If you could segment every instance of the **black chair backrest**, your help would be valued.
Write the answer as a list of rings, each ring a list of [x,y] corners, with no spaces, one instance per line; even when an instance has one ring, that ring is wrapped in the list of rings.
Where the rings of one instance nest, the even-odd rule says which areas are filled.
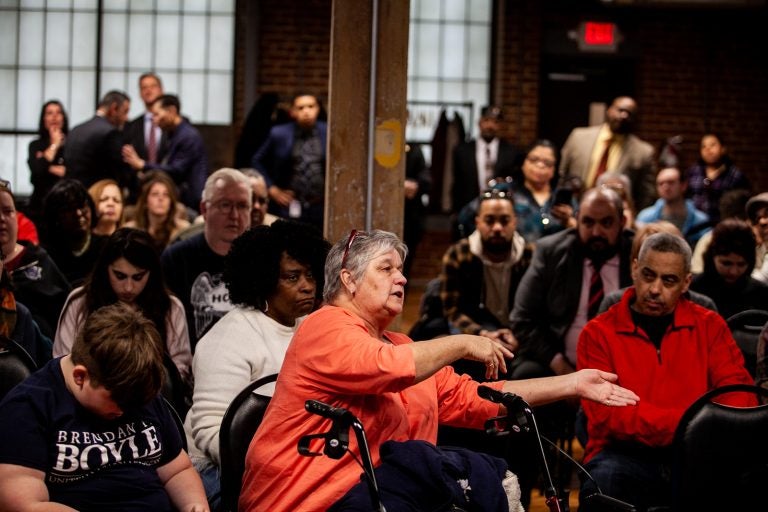
[[[170,356],[166,353],[163,357],[163,361],[165,373],[161,390],[161,395],[173,406],[174,410],[183,421],[191,405],[191,389],[184,381],[178,369]]]
[[[754,379],[757,361],[757,346],[760,333],[768,321],[768,311],[756,309],[751,309],[734,314],[726,320],[732,334],[737,344],[741,349],[745,359],[745,366]]]
[[[188,447],[183,421],[177,411],[172,404],[166,397],[162,396],[163,401],[165,405],[169,411],[179,432],[182,442],[182,446],[185,451],[188,451]]]
[[[14,387],[25,379],[35,371],[37,367],[33,359],[26,350],[14,341],[8,338],[2,337],[0,340],[0,400]]]
[[[222,419],[219,436],[220,448],[221,504],[224,512],[236,511],[245,465],[245,459],[248,448],[269,404],[271,397],[254,393],[254,390],[277,380],[277,374],[271,374],[252,382],[241,391],[231,402]]]
[[[768,397],[768,390],[753,385],[737,384],[715,389],[705,394],[686,410],[677,428],[674,439],[673,494],[676,510],[766,510],[765,496],[760,490],[768,478],[768,405],[744,408],[729,406],[713,402],[714,398],[731,392],[745,392]]]

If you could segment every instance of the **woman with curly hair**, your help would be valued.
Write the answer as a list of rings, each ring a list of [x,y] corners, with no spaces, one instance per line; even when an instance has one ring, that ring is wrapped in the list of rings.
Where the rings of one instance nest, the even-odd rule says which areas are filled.
[[[217,504],[219,489],[219,430],[222,418],[232,399],[250,382],[280,370],[285,352],[294,333],[304,318],[318,306],[321,300],[324,280],[323,270],[326,256],[330,246],[315,227],[297,221],[277,220],[270,226],[262,225],[251,229],[235,239],[225,261],[224,280],[229,291],[229,299],[236,307],[219,320],[198,342],[193,362],[195,380],[192,406],[185,423],[190,455],[202,478],[213,510]],[[273,388],[259,393],[271,395]]]
[[[44,221],[41,232],[41,244],[73,287],[81,285],[94,266],[107,237],[91,232],[96,224],[95,204],[84,185],[80,181],[65,178],[56,183],[46,197],[43,215]]]
[[[713,229],[711,243],[704,254],[704,271],[693,278],[690,289],[713,298],[719,313],[726,320],[735,314],[750,309],[764,309],[768,303],[768,286],[751,277],[756,258],[756,239],[750,226],[744,221],[737,219],[724,219]]]
[[[190,225],[188,221],[178,216],[177,211],[179,203],[176,185],[168,175],[161,171],[153,171],[148,174],[142,187],[142,191],[136,205],[134,220],[125,223],[126,227],[134,227],[148,232],[154,241],[156,247],[160,253],[175,237],[178,233]]]
[[[119,228],[122,221],[123,209],[124,202],[122,193],[117,182],[111,179],[102,179],[93,184],[88,190],[88,192],[94,202],[95,206],[96,225],[92,230],[94,234],[109,236]]]
[[[119,302],[125,303],[139,310],[154,323],[165,343],[165,352],[175,366],[182,379],[187,382],[191,380],[190,367],[192,358],[185,315],[182,303],[166,289],[158,255],[148,234],[139,230],[128,228],[119,228],[108,240],[88,279],[83,286],[73,290],[63,308],[55,335],[53,350],[54,357],[64,356],[70,352],[75,339],[89,314],[103,306]]]

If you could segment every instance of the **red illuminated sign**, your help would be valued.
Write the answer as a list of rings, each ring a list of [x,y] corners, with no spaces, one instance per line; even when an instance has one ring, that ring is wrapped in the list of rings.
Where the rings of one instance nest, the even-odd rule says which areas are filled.
[[[588,45],[601,46],[610,46],[615,44],[615,26],[613,23],[597,22],[588,22],[590,21],[584,23],[584,43]]]
[[[616,24],[611,22],[591,21],[584,21],[579,24],[578,31],[571,34],[571,38],[577,41],[578,46],[580,50],[585,52],[616,53],[618,45],[622,40],[622,37]]]

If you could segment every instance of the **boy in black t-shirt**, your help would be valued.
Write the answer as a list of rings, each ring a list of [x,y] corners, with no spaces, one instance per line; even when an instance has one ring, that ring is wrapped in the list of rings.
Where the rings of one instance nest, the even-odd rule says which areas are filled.
[[[179,431],[158,393],[163,379],[162,343],[153,323],[128,306],[118,303],[98,309],[88,318],[69,355],[52,361],[8,393],[0,407],[0,510],[14,510],[45,502],[58,503],[78,510],[167,511],[205,512],[209,510],[201,482],[182,446]]]

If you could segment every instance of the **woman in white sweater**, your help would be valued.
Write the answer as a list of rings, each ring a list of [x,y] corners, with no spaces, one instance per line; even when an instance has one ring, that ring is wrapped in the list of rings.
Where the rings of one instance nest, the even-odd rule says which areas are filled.
[[[166,354],[174,363],[182,379],[191,386],[190,368],[192,357],[183,304],[165,288],[159,257],[153,246],[153,241],[147,233],[136,229],[120,228],[111,235],[85,284],[71,292],[62,310],[54,339],[53,356],[57,357],[69,354],[75,339],[89,313],[99,308],[119,301],[136,307],[148,318],[153,321],[165,342]]]
[[[258,226],[246,232],[234,241],[226,259],[224,279],[229,291],[229,300],[237,306],[222,318],[198,341],[193,361],[194,389],[192,406],[185,421],[190,457],[201,475],[213,511],[218,506],[219,482],[219,428],[225,412],[233,398],[249,383],[264,376],[279,372],[289,342],[304,317],[318,306],[322,295],[324,262],[330,246],[317,229],[309,225],[294,221],[278,220],[270,226]],[[262,394],[272,395],[273,385],[257,391]]]

